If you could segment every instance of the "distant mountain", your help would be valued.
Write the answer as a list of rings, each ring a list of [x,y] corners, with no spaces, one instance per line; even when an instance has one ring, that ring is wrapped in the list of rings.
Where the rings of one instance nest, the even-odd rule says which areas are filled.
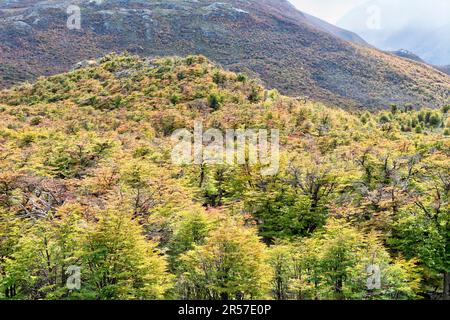
[[[144,56],[155,56],[201,54],[231,70],[256,75],[269,87],[279,89],[282,93],[297,96],[305,96],[339,106],[381,108],[393,103],[437,107],[447,103],[450,95],[450,77],[423,64],[396,57],[390,54],[342,40],[346,39],[362,43],[359,37],[297,11],[287,0],[230,0],[218,2],[209,0],[168,0],[164,1],[134,0],[56,0],[50,1],[8,0],[0,3],[0,68],[7,71],[0,74],[0,85],[5,87],[24,80],[66,71],[79,61],[99,57],[112,51],[120,52],[127,51]],[[69,5],[79,5],[81,12],[81,30],[70,30],[67,26]]]
[[[414,53],[403,49],[401,49],[399,50],[390,52],[393,54],[399,57],[400,57],[412,60],[417,62],[426,63],[423,59]]]
[[[450,65],[446,65],[448,66],[442,66],[438,67],[439,70],[449,75],[450,75]]]
[[[310,15],[306,13],[302,13],[304,17],[310,23],[321,30],[332,34],[344,40],[352,42],[356,44],[367,46],[369,45],[365,40],[355,33],[349,31],[338,27],[325,21],[318,18]]]
[[[388,52],[390,53],[399,57],[400,57],[422,63],[427,64],[427,62],[425,61],[420,57],[414,53],[411,52],[403,49],[400,50]],[[444,66],[436,66],[429,64],[431,66],[436,69],[449,75],[450,75],[450,65]]]
[[[446,0],[431,0],[427,1],[419,0],[400,1],[384,0],[366,0],[343,17],[337,24],[341,27],[355,32],[361,36],[368,42],[380,49],[394,51],[402,48],[415,53],[427,62],[434,65],[445,65],[450,64],[450,38],[448,34],[450,27],[450,2]]]

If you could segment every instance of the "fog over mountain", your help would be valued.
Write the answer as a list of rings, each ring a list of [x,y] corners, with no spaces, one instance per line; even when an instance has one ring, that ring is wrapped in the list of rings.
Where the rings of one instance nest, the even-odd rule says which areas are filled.
[[[406,49],[415,53],[428,62],[437,65],[443,65],[450,64],[450,38],[448,34],[450,27],[450,2],[445,0],[432,0],[428,1],[416,0],[400,0],[396,1],[384,0],[368,0],[356,6],[336,22],[342,28],[348,29],[357,33],[368,42],[381,49],[390,50]]]
[[[289,0],[292,4],[302,11],[320,18],[330,23],[336,24],[339,19],[349,11],[366,0],[344,0],[346,1],[338,0]]]
[[[398,0],[394,1],[386,0],[290,0],[298,9],[323,19],[340,27],[356,33],[369,43],[383,50],[394,51],[402,49],[410,51],[418,55],[426,62],[437,65],[450,65],[450,38],[448,34],[450,27],[450,1],[444,0],[432,0],[428,1],[416,0]]]

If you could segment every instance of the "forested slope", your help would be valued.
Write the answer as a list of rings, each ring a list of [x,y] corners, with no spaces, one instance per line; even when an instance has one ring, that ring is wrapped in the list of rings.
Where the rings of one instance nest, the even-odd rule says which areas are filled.
[[[175,298],[198,299],[396,299],[437,298],[442,295],[444,278],[449,273],[450,151],[448,107],[439,110],[392,107],[390,111],[353,114],[311,101],[284,97],[275,90],[266,91],[256,80],[221,69],[203,57],[145,59],[127,55],[108,55],[86,67],[0,92],[0,295],[1,299],[152,299]],[[193,129],[195,121],[201,121],[204,128],[228,129],[233,128],[280,129],[281,170],[274,176],[263,176],[258,165],[174,165],[171,160],[172,133],[179,128]],[[381,288],[367,289],[367,268],[372,264],[381,268]],[[69,266],[81,267],[81,288],[71,291],[66,287]]]

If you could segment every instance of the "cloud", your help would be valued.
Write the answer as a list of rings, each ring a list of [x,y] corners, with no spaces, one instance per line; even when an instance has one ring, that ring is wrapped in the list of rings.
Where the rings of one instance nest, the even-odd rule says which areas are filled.
[[[374,0],[288,0],[300,10],[308,13],[333,23],[337,23],[348,13],[357,10],[360,14],[366,12],[360,8],[366,8],[375,5],[380,7],[382,16],[386,16],[386,21],[393,24],[386,27],[392,28],[396,25],[412,24],[413,23],[421,26],[428,25],[433,28],[445,25],[450,23],[450,1],[446,0]]]
[[[356,6],[364,2],[364,0],[288,0],[300,10],[325,20],[332,23],[335,23],[344,15],[350,10]]]
[[[354,32],[373,45],[381,49],[388,50],[406,49],[419,55],[428,62],[441,65],[450,63],[450,38],[447,33],[450,29],[450,0],[444,0],[322,0],[288,0],[300,10]]]

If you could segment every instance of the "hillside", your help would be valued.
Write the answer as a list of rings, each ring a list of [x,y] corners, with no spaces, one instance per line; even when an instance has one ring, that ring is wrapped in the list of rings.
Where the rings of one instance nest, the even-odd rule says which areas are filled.
[[[449,297],[442,280],[449,277],[449,246],[450,124],[448,107],[437,110],[392,107],[390,111],[351,113],[305,99],[288,98],[243,75],[226,71],[202,56],[146,58],[128,55],[108,55],[84,67],[0,92],[0,279],[0,299],[206,299],[307,299],[409,299]],[[262,163],[212,164],[205,161],[195,164],[176,165],[171,154],[178,140],[170,138],[177,129],[193,130],[196,122],[200,122],[204,129],[280,129],[279,170],[271,175],[261,175]],[[382,287],[371,289],[366,286],[366,266],[378,265],[382,273]],[[80,287],[67,287],[68,269],[81,271]]]
[[[25,79],[33,79],[40,75],[49,75],[69,70],[76,62],[101,56],[108,53],[127,51],[144,56],[153,56],[202,54],[228,69],[259,77],[268,88],[276,88],[283,93],[293,96],[305,96],[331,104],[349,107],[366,107],[377,108],[386,107],[390,104],[439,107],[447,103],[450,90],[450,78],[432,68],[386,54],[365,46],[359,46],[342,40],[311,22],[310,18],[297,11],[287,1],[265,0],[215,2],[210,0],[188,1],[179,0],[159,1],[132,0],[128,1],[111,0],[100,3],[84,0],[26,1],[4,1],[0,5],[0,58],[2,70],[8,70],[0,75],[0,83],[4,87]],[[80,4],[82,30],[70,30],[66,27],[68,16],[67,9],[70,4]]]

